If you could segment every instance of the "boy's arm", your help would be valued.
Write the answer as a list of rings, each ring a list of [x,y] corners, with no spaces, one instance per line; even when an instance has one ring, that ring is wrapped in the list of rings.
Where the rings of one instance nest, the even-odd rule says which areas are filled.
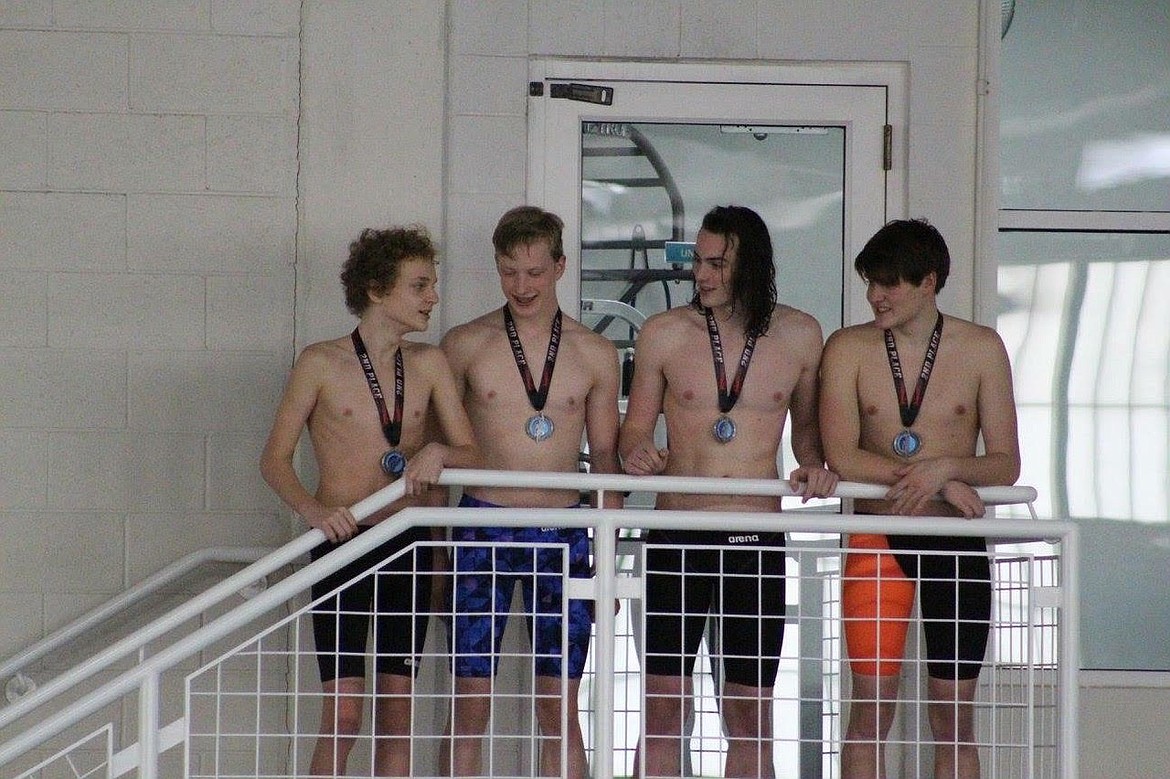
[[[444,352],[436,351],[436,365],[435,380],[432,392],[434,409],[447,444],[447,450],[443,463],[444,467],[463,468],[482,467],[482,458],[470,420],[462,401],[462,392]]]
[[[858,482],[882,484],[894,484],[898,479],[894,471],[898,464],[891,459],[862,449],[860,445],[861,423],[858,402],[858,359],[854,340],[847,331],[841,330],[830,336],[821,357],[819,392],[819,420],[823,448],[828,467],[843,479]]]
[[[635,364],[625,418],[620,427],[619,440],[619,451],[625,472],[634,475],[653,475],[661,473],[665,468],[669,454],[668,450],[655,448],[654,432],[662,406],[666,383],[663,368],[664,359],[659,344],[665,335],[662,331],[662,321],[652,318],[638,335],[635,347]]]
[[[980,428],[985,452],[964,457],[940,457],[908,464],[896,469],[899,479],[892,491],[898,491],[894,509],[907,506],[911,509],[944,490],[950,482],[960,482],[970,487],[1007,485],[1014,484],[1019,475],[1020,465],[1017,422],[1010,363],[999,335],[987,328],[981,328],[965,356],[975,366],[971,380],[978,382],[977,399]]]
[[[618,406],[618,398],[620,387],[620,364],[616,350],[609,342],[597,336],[590,360],[591,364],[595,366],[593,383],[586,400],[586,438],[589,448],[590,472],[615,474],[620,472],[617,449],[620,416]],[[605,494],[605,508],[622,508],[624,501],[623,496],[618,492],[610,491]]]
[[[282,501],[306,520],[311,527],[320,528],[332,542],[348,539],[356,532],[357,524],[347,507],[326,507],[306,490],[295,471],[293,459],[300,436],[317,402],[321,370],[318,365],[319,359],[309,350],[305,350],[295,363],[277,410],[260,462],[261,475]]]
[[[806,356],[796,383],[793,389],[789,407],[792,447],[799,467],[789,474],[789,483],[793,490],[801,489],[804,500],[813,497],[827,497],[837,488],[837,475],[823,467],[825,462],[822,446],[818,416],[818,373],[823,341],[819,325],[811,316],[802,320],[797,353]]]
[[[423,494],[429,486],[435,484],[444,467],[471,468],[480,466],[481,458],[470,421],[461,401],[460,395],[447,359],[441,350],[435,348],[428,356],[426,364],[431,381],[430,394],[430,409],[438,426],[430,425],[433,433],[441,432],[441,437],[436,435],[412,457],[404,475],[408,495]]]

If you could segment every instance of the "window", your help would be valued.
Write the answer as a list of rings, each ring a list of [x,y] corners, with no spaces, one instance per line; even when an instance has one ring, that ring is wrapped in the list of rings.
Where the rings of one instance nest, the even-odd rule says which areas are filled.
[[[1039,488],[1041,513],[1073,518],[1082,524],[1082,661],[1086,669],[1170,670],[1170,647],[1161,639],[1170,629],[1170,601],[1160,596],[1170,550],[1170,266],[1170,52],[1166,42],[1170,8],[1163,0],[1087,0],[1076,4],[1054,1],[1019,4],[1001,44],[1001,204],[998,247],[999,329],[1012,356],[1020,421],[1024,482]]]

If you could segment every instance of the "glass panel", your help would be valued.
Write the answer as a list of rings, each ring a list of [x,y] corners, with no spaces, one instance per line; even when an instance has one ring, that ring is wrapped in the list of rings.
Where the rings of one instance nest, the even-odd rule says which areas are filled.
[[[842,324],[844,127],[754,127],[708,124],[584,122],[582,128],[581,294],[583,303],[583,318],[622,347],[630,346],[638,323],[651,314],[689,303],[693,294],[688,260],[667,261],[664,241],[693,242],[703,215],[715,205],[740,204],[758,211],[768,225],[776,252],[777,282],[780,300],[815,315],[827,335]],[[635,307],[637,313],[626,311],[613,302]]]
[[[667,257],[666,242],[693,242],[704,215],[715,205],[740,204],[756,210],[768,226],[774,247],[779,300],[816,316],[826,336],[843,325],[843,255],[845,130],[841,127],[755,126],[684,123],[582,122],[581,231],[581,278],[582,320],[614,341],[630,359],[639,324],[652,314],[689,303],[694,293],[688,256]],[[778,463],[782,475],[796,466],[786,426]]]
[[[1144,596],[1164,589],[1170,510],[1170,309],[1170,234],[1024,232],[1002,232],[999,237],[1000,330],[1012,360],[1019,416],[1023,470],[1020,481],[1038,488],[1037,511],[1043,516],[1075,518],[1084,526],[1082,556],[1082,634],[1095,638],[1082,644],[1084,668],[1170,669],[1170,647],[1164,642],[1135,642],[1134,637],[1170,633],[1170,602]]]
[[[1073,5],[1063,0],[1040,0],[1017,4],[1002,43],[1001,140],[1002,204],[1004,208],[1090,210],[1170,210],[1170,20],[1170,5],[1164,0],[1081,0]]]
[[[1024,412],[1050,416],[1054,441],[1038,435],[1034,426],[1021,425],[1024,474],[1020,481],[1036,486],[1042,497],[1036,508],[1044,514],[1166,523],[1170,502],[1163,498],[1157,511],[1136,512],[1135,505],[1151,506],[1151,495],[1167,495],[1165,463],[1170,442],[1149,433],[1164,426],[1170,407],[1170,300],[1170,234],[1004,232],[999,239],[999,287],[1001,306],[998,326],[1012,358],[1018,407]],[[1033,464],[1052,462],[1052,468],[1037,470]],[[1048,447],[1059,456],[1049,459]]]

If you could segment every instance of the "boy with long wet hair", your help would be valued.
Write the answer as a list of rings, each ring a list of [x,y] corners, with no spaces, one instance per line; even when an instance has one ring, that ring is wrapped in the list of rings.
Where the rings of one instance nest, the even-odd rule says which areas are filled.
[[[618,449],[629,474],[712,477],[778,479],[777,456],[786,419],[791,413],[793,448],[800,466],[789,474],[790,484],[806,498],[832,494],[837,477],[823,467],[816,413],[817,373],[822,342],[820,326],[812,316],[776,302],[775,266],[769,232],[758,214],[743,206],[720,206],[706,214],[696,237],[693,262],[695,293],[692,304],[655,315],[646,322],[636,341],[636,367]],[[720,617],[724,670],[720,706],[729,738],[725,776],[773,778],[771,705],[784,631],[784,534],[671,529],[651,531],[647,538],[645,691],[646,741],[639,755],[646,776],[682,776],[683,753],[690,741],[682,726],[691,704],[695,658],[709,611]],[[664,494],[658,494],[657,509],[744,512],[779,512],[779,497]],[[657,449],[653,432],[660,412],[665,416],[669,448]]]
[[[703,218],[699,229],[735,242],[736,255],[739,259],[730,286],[730,293],[733,309],[742,309],[745,331],[759,335],[767,332],[777,300],[776,272],[773,247],[768,229],[762,218],[754,210],[741,206],[730,205],[713,207]],[[702,308],[699,293],[697,288],[691,304]]]

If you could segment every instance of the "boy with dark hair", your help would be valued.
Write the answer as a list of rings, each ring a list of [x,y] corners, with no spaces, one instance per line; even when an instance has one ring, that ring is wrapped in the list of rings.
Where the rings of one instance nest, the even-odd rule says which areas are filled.
[[[693,259],[695,294],[691,306],[667,310],[648,319],[636,342],[636,368],[619,443],[623,464],[629,474],[778,479],[777,456],[786,417],[792,413],[792,446],[800,466],[789,474],[790,484],[807,498],[832,494],[837,477],[823,468],[816,413],[817,371],[822,343],[821,330],[814,317],[777,302],[772,243],[765,223],[752,209],[728,205],[708,212],[697,235]],[[727,777],[773,777],[771,707],[784,629],[784,537],[782,533],[743,534],[718,531],[650,531],[647,541],[645,665],[646,719],[645,776],[682,776],[682,751],[690,741],[682,728],[692,691],[692,671],[708,611],[721,617],[724,682],[720,707],[728,732]],[[779,512],[779,497],[659,494],[656,508],[745,512]],[[652,437],[660,411],[665,417],[669,448],[658,450]],[[710,344],[712,362],[695,359],[698,345]],[[725,369],[725,353],[736,368],[730,384]],[[725,549],[697,550],[685,546],[717,546]]]
[[[825,451],[830,466],[846,480],[891,485],[884,500],[855,501],[857,513],[915,516],[980,517],[985,509],[972,487],[1013,484],[1020,466],[1010,364],[1000,338],[992,329],[939,313],[936,296],[948,277],[950,260],[945,241],[935,228],[923,220],[897,220],[882,227],[859,253],[854,266],[865,283],[874,318],[870,323],[844,328],[829,337],[822,362],[820,417]],[[985,539],[968,537],[854,535],[849,538],[842,597],[847,648],[851,659],[852,689],[848,726],[841,758],[843,779],[885,777],[885,740],[892,722],[916,578],[928,656],[929,719],[935,742],[935,777],[976,779],[980,772],[974,729],[973,701],[990,628],[991,586]],[[981,436],[985,453],[976,452]]]
[[[405,340],[405,334],[425,331],[436,302],[435,250],[424,227],[365,230],[353,244],[341,274],[347,308],[361,320],[350,335],[306,346],[295,362],[261,459],[261,474],[281,499],[328,539],[311,553],[314,560],[405,506],[421,503],[444,467],[474,467],[479,461],[473,433],[444,354],[436,346]],[[310,763],[311,776],[341,775],[361,726],[365,680],[365,653],[370,611],[374,613],[375,656],[374,771],[377,776],[410,776],[410,695],[425,637],[431,582],[431,548],[402,551],[431,536],[426,528],[412,528],[317,583],[312,589],[314,602],[382,561],[398,556],[375,575],[366,576],[314,607],[313,624],[323,690],[320,734]],[[405,479],[407,496],[366,520],[360,528],[348,507],[399,478]],[[320,474],[317,490],[311,494],[296,473],[292,460],[302,431],[307,426]],[[447,442],[428,441],[428,422],[437,422]]]

